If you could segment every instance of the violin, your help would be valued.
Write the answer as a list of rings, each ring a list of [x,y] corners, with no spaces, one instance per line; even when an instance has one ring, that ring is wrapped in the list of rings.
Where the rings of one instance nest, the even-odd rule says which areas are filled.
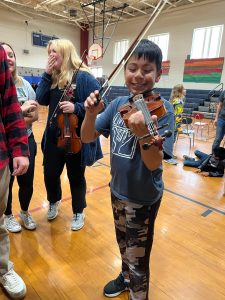
[[[82,59],[78,68],[74,72],[71,81],[67,84],[61,97],[50,119],[50,127],[53,123],[53,119],[57,118],[57,122],[59,133],[57,139],[57,147],[64,149],[67,153],[72,154],[76,154],[81,150],[82,144],[81,140],[76,131],[78,127],[79,121],[78,117],[72,113],[65,113],[59,108],[59,104],[64,101],[70,101],[73,97],[73,89],[72,84],[78,73],[84,61],[84,55],[87,51],[85,50],[82,56]]]
[[[78,125],[79,120],[77,116],[75,114],[71,113],[63,113],[60,109],[57,115],[57,124],[59,129],[59,133],[60,133],[57,139],[57,147],[62,148],[68,153],[75,154],[79,152],[81,150],[82,144],[80,137],[78,136],[76,132]],[[61,102],[64,101],[71,101],[71,100],[73,96],[73,90],[71,86],[70,88],[64,96]]]
[[[163,100],[161,100],[161,97],[159,93],[153,94],[155,93],[147,94],[146,96],[146,92],[142,94],[144,95],[143,96],[149,112],[150,112],[151,115],[156,115],[158,119],[159,118],[163,116],[167,113]],[[119,108],[119,111],[124,121],[126,126],[128,127],[128,120],[130,116],[134,113],[138,111],[137,107],[134,104],[134,100],[133,102],[134,97],[130,97],[132,98],[129,98],[129,103],[125,104]]]
[[[172,134],[172,132],[167,130],[162,136],[159,136],[155,128],[152,120],[151,115],[155,115],[159,118],[163,116],[167,113],[164,103],[161,99],[160,94],[147,94],[150,92],[144,92],[146,93],[136,95],[129,99],[129,103],[122,106],[118,109],[124,121],[126,126],[128,127],[128,120],[130,116],[138,111],[142,111],[149,133],[138,139],[140,140],[144,139],[148,137],[154,137],[150,143],[146,143],[142,145],[143,150],[147,150],[153,145],[157,146],[162,151],[162,144],[166,137],[170,137]],[[162,128],[168,125],[168,124],[161,126]]]

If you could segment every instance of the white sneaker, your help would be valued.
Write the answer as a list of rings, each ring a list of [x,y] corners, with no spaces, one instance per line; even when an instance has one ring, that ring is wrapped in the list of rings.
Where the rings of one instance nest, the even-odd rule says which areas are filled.
[[[71,226],[71,230],[74,230],[75,231],[80,229],[84,226],[84,222],[85,216],[83,212],[82,213],[78,213],[74,214],[73,215]]]
[[[13,233],[20,232],[22,228],[21,229],[21,225],[18,222],[14,216],[14,215],[10,214],[12,215],[5,215],[4,218],[5,227],[6,227],[8,231],[13,232]]]
[[[56,218],[58,214],[58,210],[61,202],[61,200],[60,200],[55,203],[49,203],[49,207],[47,215],[47,219],[50,220],[52,220]]]
[[[1,276],[0,277],[0,283],[4,288],[13,300],[14,299],[20,299],[24,297],[26,293],[26,286],[24,282],[20,276],[12,269],[5,274]]]
[[[32,217],[28,211],[21,211],[19,215],[19,216],[21,219],[24,227],[29,230],[33,230],[36,229],[36,225],[37,226],[35,221],[34,221]]]

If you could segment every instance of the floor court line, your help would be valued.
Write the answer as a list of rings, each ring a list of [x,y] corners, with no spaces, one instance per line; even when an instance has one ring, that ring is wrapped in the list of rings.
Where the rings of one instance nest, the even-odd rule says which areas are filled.
[[[210,206],[193,199],[188,197],[172,191],[168,189],[165,188],[164,191],[166,191],[177,196],[181,197],[181,198],[194,203],[199,205],[200,206],[207,208],[207,210],[212,210],[212,211],[222,215],[225,215],[225,212],[216,208],[214,208]]]
[[[193,199],[177,193],[165,188],[164,191],[175,195],[180,197],[181,198],[196,204],[205,208],[207,208],[206,212],[203,212],[201,215],[205,217],[209,215],[211,212],[215,212],[222,215],[225,215],[225,212],[216,208],[214,208],[210,206]],[[108,183],[104,185],[91,189],[90,191],[88,188],[87,193],[88,194],[93,193],[93,192],[109,187]],[[34,212],[38,211],[44,208],[46,208],[42,206],[29,210],[31,213]],[[71,200],[71,195],[70,197],[66,197],[61,200],[61,202],[66,202],[70,200]],[[16,216],[18,217],[18,213]]]

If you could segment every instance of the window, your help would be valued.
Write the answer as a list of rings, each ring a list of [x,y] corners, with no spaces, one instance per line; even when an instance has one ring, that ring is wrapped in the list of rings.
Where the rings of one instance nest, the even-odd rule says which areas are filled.
[[[223,25],[218,25],[216,26],[206,27],[202,28],[198,28],[194,30],[193,35],[192,45],[191,56],[192,59],[210,58],[214,58],[219,57],[222,37],[223,31]]]
[[[90,68],[92,72],[96,79],[97,76],[98,77],[102,77],[103,71],[102,67],[90,67]]]
[[[118,64],[127,51],[128,50],[129,42],[128,40],[123,40],[119,41],[116,41],[114,47],[114,53],[113,64]]]
[[[169,33],[163,33],[165,34],[152,35],[148,36],[148,39],[158,45],[162,51],[163,57],[163,61],[167,61],[168,57],[168,53],[169,37]]]

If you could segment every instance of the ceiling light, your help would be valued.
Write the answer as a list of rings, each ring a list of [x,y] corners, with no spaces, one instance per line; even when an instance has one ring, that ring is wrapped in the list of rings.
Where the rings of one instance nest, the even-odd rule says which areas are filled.
[[[70,16],[71,17],[76,17],[77,15],[77,10],[75,9],[71,9],[69,10]]]

